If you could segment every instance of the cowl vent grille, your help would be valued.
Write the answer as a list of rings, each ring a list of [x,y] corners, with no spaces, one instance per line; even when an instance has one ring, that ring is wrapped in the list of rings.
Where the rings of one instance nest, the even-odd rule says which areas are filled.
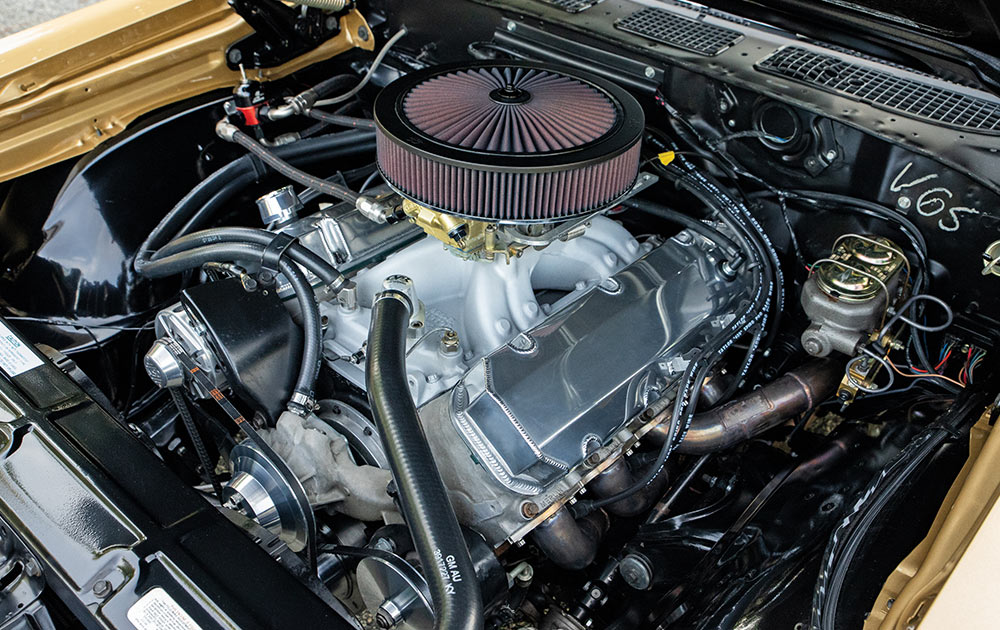
[[[603,1],[604,0],[539,0],[540,2],[554,6],[563,10],[568,13],[580,13]]]
[[[890,110],[952,126],[993,133],[1000,131],[1000,103],[969,95],[954,90],[841,59],[830,55],[792,46],[783,48],[757,63],[756,68],[762,71],[787,78]]]
[[[621,30],[638,35],[651,40],[706,56],[714,56],[720,54],[740,41],[744,37],[740,32],[696,19],[688,18],[665,10],[653,8],[645,8],[617,21],[615,27]]]

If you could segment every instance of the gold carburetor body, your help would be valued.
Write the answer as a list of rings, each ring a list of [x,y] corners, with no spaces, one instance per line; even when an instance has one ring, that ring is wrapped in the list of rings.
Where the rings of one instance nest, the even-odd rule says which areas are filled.
[[[496,222],[478,220],[450,214],[428,208],[404,198],[401,209],[408,219],[429,235],[443,242],[448,249],[462,258],[494,260],[497,255],[503,255],[508,262],[530,247],[542,248],[553,240],[567,240],[583,233],[590,221],[563,222],[558,224],[532,224],[505,228]]]
[[[496,255],[496,224],[440,212],[420,205],[408,199],[403,199],[403,212],[411,221],[429,235],[441,241],[447,246],[467,256],[471,256],[480,252]],[[505,249],[499,250],[505,254]]]

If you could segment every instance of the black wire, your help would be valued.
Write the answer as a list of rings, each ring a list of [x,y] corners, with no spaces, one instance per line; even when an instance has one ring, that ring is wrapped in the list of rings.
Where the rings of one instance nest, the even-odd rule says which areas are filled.
[[[780,191],[776,190],[753,192],[750,197],[784,197],[791,199],[853,212],[881,219],[895,224],[910,242],[918,263],[919,277],[914,279],[915,285],[914,292],[919,293],[929,279],[929,269],[927,247],[925,239],[917,226],[905,217],[879,204],[849,196],[817,191],[799,190]]]
[[[650,215],[682,226],[703,236],[714,243],[726,249],[726,255],[731,258],[742,254],[741,248],[730,238],[715,228],[689,216],[656,203],[635,198],[621,202],[623,206],[635,209]]]
[[[667,143],[655,142],[663,149],[672,151],[675,156],[699,158],[715,166],[725,174],[744,201],[749,205],[750,201],[749,196],[741,184],[740,177],[736,170],[714,154],[695,150],[677,150],[671,149],[673,141],[661,130],[654,127],[647,127],[646,131]],[[654,167],[662,166],[657,157],[652,158]]]
[[[779,197],[778,202],[781,215],[788,232],[793,249],[798,263],[804,268],[809,268],[802,251],[797,237],[791,224],[785,199],[784,197]]]
[[[771,260],[773,267],[772,272],[777,282],[777,290],[774,296],[776,312],[763,343],[769,347],[777,336],[784,309],[784,273],[777,252],[750,212],[752,205],[750,198],[740,185],[739,178],[739,165],[732,160],[727,153],[721,152],[711,146],[709,142],[701,137],[693,127],[676,112],[658,92],[657,99],[670,116],[683,122],[690,130],[693,138],[678,134],[696,149],[701,145],[709,148],[713,153],[696,150],[694,156],[709,160],[721,169],[733,183],[743,202],[742,213],[737,202],[723,194],[723,187],[709,175],[699,172],[696,178],[703,181],[705,190],[701,194],[695,189],[687,189],[710,208],[714,205],[704,195],[713,195],[721,206],[731,205],[734,215],[745,214],[746,219],[755,224],[763,250]],[[680,169],[683,165],[689,174],[697,172],[683,157],[693,152],[679,151],[671,139],[663,132],[654,128],[647,128],[667,142],[662,147],[674,151],[675,158],[674,167]],[[654,167],[661,171],[668,179],[673,179],[669,170],[654,161]],[[773,188],[765,182],[744,172],[743,174],[769,188]],[[677,185],[682,185],[685,180],[674,180]],[[755,336],[754,343],[760,343],[760,336]]]
[[[132,414],[131,406],[135,391],[136,379],[136,375],[138,371],[137,363],[138,353],[138,341],[144,330],[141,329],[136,331],[131,344],[130,356],[129,385],[125,401],[123,402],[122,413],[125,421],[128,422]],[[154,322],[148,322],[149,325]]]
[[[717,362],[736,339],[754,329],[754,337],[748,348],[739,377],[742,378],[754,355],[767,318],[767,307],[774,296],[780,313],[780,300],[775,292],[774,273],[779,272],[771,265],[778,265],[777,255],[760,226],[753,218],[745,204],[739,204],[725,193],[723,187],[682,159],[679,165],[680,173],[664,170],[665,174],[676,184],[691,193],[719,216],[735,234],[752,259],[748,267],[753,275],[754,297],[743,316],[735,319],[690,361],[681,380],[673,407],[668,435],[654,463],[640,480],[623,491],[596,501],[578,501],[573,507],[573,514],[578,517],[631,496],[645,487],[658,476],[673,449],[683,441],[695,413],[701,385],[709,369]]]

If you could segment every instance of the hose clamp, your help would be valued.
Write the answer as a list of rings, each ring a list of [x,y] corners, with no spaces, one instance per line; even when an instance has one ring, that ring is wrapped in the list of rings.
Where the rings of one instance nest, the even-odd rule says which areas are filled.
[[[406,295],[395,290],[384,290],[375,295],[374,302],[372,303],[376,303],[384,299],[393,299],[398,301],[404,305],[407,309],[408,313],[412,313],[413,311],[412,305],[409,299]]]
[[[395,274],[387,277],[383,283],[383,290],[376,295],[374,301],[376,302],[382,299],[396,299],[405,305],[408,311],[411,315],[417,310],[417,303],[416,294],[412,279],[404,275]]]
[[[277,233],[263,250],[260,262],[258,276],[258,281],[264,285],[269,285],[273,283],[280,270],[280,260],[290,246],[296,242],[297,238],[284,233]]]
[[[297,391],[292,394],[289,400],[289,410],[298,415],[303,417],[307,416],[318,406],[314,398]]]

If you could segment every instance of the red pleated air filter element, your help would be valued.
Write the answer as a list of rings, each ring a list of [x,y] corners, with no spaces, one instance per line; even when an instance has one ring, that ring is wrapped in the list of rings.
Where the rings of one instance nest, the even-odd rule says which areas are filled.
[[[610,82],[575,70],[524,62],[490,62],[471,65],[440,67],[409,74],[384,89],[375,103],[378,162],[386,181],[397,191],[421,205],[472,218],[508,222],[550,222],[605,208],[630,190],[638,173],[640,140],[644,122],[642,110],[633,97]]]

